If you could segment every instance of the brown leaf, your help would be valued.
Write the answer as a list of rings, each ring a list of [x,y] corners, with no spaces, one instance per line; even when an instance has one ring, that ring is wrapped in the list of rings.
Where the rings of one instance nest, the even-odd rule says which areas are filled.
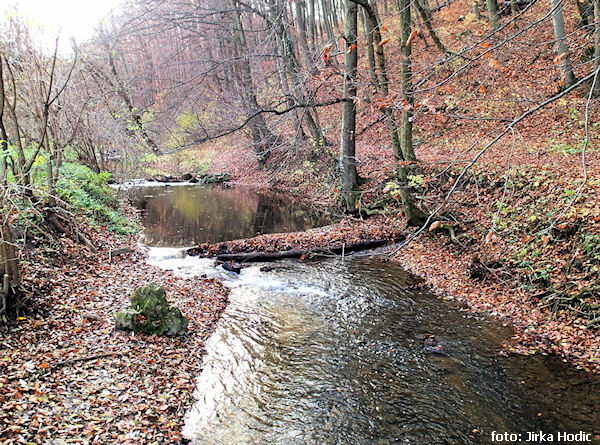
[[[429,232],[431,232],[435,230],[440,227],[441,223],[441,221],[434,221],[430,226],[429,228]]]
[[[376,46],[379,47],[386,44],[387,43],[392,39],[388,38],[390,37],[386,38],[380,41]]]

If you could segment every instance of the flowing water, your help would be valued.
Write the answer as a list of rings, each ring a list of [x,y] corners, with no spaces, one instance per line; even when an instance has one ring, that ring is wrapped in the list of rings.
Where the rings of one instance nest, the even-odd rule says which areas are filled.
[[[155,198],[147,196],[146,208],[153,207],[161,217],[160,239],[154,238],[154,244],[170,248],[151,248],[149,261],[185,276],[201,274],[222,278],[231,289],[230,302],[208,343],[202,371],[197,380],[196,403],[186,416],[185,434],[195,444],[434,444],[493,443],[491,432],[520,434],[518,443],[540,443],[528,439],[530,431],[556,435],[560,432],[600,434],[600,379],[568,366],[556,357],[540,356],[500,357],[498,347],[511,331],[488,319],[460,310],[459,306],[415,289],[415,280],[398,266],[369,255],[306,261],[286,260],[265,266],[260,264],[243,269],[239,276],[214,267],[211,260],[183,256],[181,238],[173,235],[182,224],[163,215],[182,215],[173,209],[162,211],[161,193]],[[222,215],[224,206],[230,206],[233,213],[239,209],[223,190],[190,188],[191,197],[211,195],[216,214]],[[287,215],[286,200],[277,200],[277,211]],[[147,229],[158,222],[145,220]],[[235,215],[227,215],[226,221],[235,221]]]

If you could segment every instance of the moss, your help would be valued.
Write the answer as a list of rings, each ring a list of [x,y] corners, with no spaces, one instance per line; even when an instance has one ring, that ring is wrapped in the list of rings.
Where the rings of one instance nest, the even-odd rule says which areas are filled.
[[[115,328],[118,330],[122,330],[133,331],[135,327],[135,323],[138,312],[130,308],[128,308],[117,313],[115,317]]]

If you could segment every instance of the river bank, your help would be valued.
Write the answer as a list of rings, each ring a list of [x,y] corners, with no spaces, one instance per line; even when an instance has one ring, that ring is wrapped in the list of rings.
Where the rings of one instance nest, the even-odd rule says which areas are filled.
[[[182,279],[167,271],[149,265],[134,236],[118,238],[105,232],[85,227],[91,241],[103,252],[111,250],[125,253],[111,257],[93,253],[63,237],[61,253],[55,256],[29,251],[29,260],[25,262],[26,286],[37,288],[37,312],[26,315],[4,329],[0,346],[0,403],[4,428],[0,433],[6,443],[44,443],[51,439],[84,443],[180,443],[184,416],[193,403],[193,392],[202,369],[205,341],[213,331],[228,301],[228,291],[216,280],[202,278]],[[413,273],[422,276],[437,295],[462,302],[472,311],[489,313],[516,329],[512,341],[504,345],[501,354],[556,354],[587,371],[597,372],[598,340],[591,330],[564,314],[538,308],[536,302],[524,293],[515,294],[491,280],[483,281],[469,277],[475,251],[466,252],[446,235],[430,233],[395,253],[391,258]],[[385,239],[392,249],[405,231],[400,218],[381,215],[363,220],[348,218],[334,225],[302,232],[267,235],[215,245],[219,249],[255,250],[261,248],[267,251],[332,245],[341,242],[358,242],[368,239]],[[112,314],[128,305],[128,296],[138,285],[154,280],[165,287],[168,299],[190,319],[190,333],[186,338],[169,339],[114,332]],[[385,260],[377,268],[394,270]],[[138,218],[130,209],[129,218]]]
[[[32,297],[34,311],[1,328],[0,359],[0,443],[83,443],[158,444],[181,443],[180,433],[184,414],[191,404],[194,381],[201,368],[204,345],[227,303],[228,292],[217,280],[198,278],[184,279],[176,277],[170,272],[146,264],[146,254],[137,243],[137,236],[117,237],[104,231],[86,228],[99,250],[124,249],[126,253],[111,257],[99,253],[95,254],[65,238],[60,241],[61,251],[51,257],[41,251],[29,252],[24,267],[25,286],[36,290]],[[187,337],[169,339],[114,331],[114,313],[129,305],[128,297],[134,289],[150,281],[163,285],[170,303],[180,308],[190,323]]]
[[[576,316],[576,312],[562,309],[554,310],[539,294],[545,290],[544,284],[533,287],[522,286],[527,276],[508,261],[496,263],[494,271],[492,258],[503,255],[511,255],[511,245],[495,237],[493,242],[472,242],[481,235],[477,225],[472,225],[466,230],[458,224],[456,228],[462,241],[453,240],[450,234],[439,230],[423,235],[402,248],[390,248],[389,259],[399,262],[404,268],[425,280],[432,292],[445,298],[458,300],[473,312],[484,312],[496,317],[504,324],[513,327],[515,332],[511,339],[505,343],[502,353],[511,354],[555,354],[577,367],[593,373],[600,372],[600,337],[597,331],[587,326],[587,320]],[[339,223],[305,232],[261,235],[253,238],[214,244],[203,244],[193,249],[190,253],[205,256],[213,256],[224,253],[264,253],[269,254],[291,250],[304,250],[309,257],[311,250],[382,238],[388,245],[401,240],[409,231],[405,228],[401,217],[379,215],[365,219],[346,218]],[[565,246],[574,241],[572,236],[546,246],[549,257],[554,257],[559,264],[564,254]],[[569,279],[568,275],[557,275],[557,280],[552,285],[555,290]],[[581,279],[580,286],[593,286],[593,279]],[[483,264],[480,258],[489,258]]]
[[[274,252],[296,247],[306,248],[306,239],[318,238],[315,246],[332,245],[341,240],[357,240],[381,238],[391,245],[386,256],[392,261],[398,262],[408,271],[422,278],[431,291],[442,298],[460,301],[469,311],[486,313],[495,317],[503,324],[514,328],[514,335],[503,344],[502,354],[555,354],[580,369],[595,373],[600,373],[600,337],[597,331],[588,327],[585,320],[577,317],[572,311],[562,310],[554,311],[529,290],[519,286],[509,280],[500,280],[491,274],[483,279],[474,275],[474,266],[482,252],[478,249],[465,249],[459,244],[452,243],[449,235],[423,236],[400,248],[392,244],[402,236],[401,224],[397,218],[377,216],[364,220],[346,220],[323,229],[295,234],[276,234],[221,244],[199,246],[202,252],[216,254],[222,252]]]
[[[423,278],[432,291],[442,298],[456,300],[464,304],[470,311],[487,313],[497,318],[504,324],[512,327],[515,331],[514,335],[504,343],[501,353],[530,355],[540,353],[544,355],[555,354],[578,368],[595,373],[600,373],[600,337],[597,331],[588,328],[585,323],[567,311],[554,312],[548,308],[541,305],[539,300],[524,290],[493,280],[486,282],[470,277],[473,263],[476,253],[461,252],[446,239],[423,237],[393,253],[393,259],[398,262],[407,270]]]

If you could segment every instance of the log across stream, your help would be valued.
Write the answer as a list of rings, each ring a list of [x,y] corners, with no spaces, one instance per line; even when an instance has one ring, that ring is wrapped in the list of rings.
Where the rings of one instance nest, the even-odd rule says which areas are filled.
[[[341,255],[373,249],[405,239],[405,235],[397,227],[387,227],[379,223],[350,220],[346,220],[336,224],[301,232],[264,234],[252,238],[235,240],[211,244],[205,243],[187,250],[187,254],[191,256],[213,257],[219,262],[227,262],[231,261],[243,263],[256,262],[267,262],[290,258],[308,258],[318,256]]]
[[[308,249],[295,249],[273,252],[247,252],[237,253],[217,254],[215,257],[218,262],[224,262],[233,261],[242,263],[251,262],[269,262],[289,258],[303,258],[321,255],[343,255],[346,253],[358,252],[372,249],[386,245],[386,240],[382,239],[372,240],[346,244]]]

